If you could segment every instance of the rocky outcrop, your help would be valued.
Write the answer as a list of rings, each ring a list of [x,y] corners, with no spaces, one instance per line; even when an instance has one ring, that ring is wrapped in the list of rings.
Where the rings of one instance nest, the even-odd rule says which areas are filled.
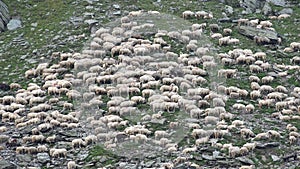
[[[278,43],[278,39],[279,37],[277,33],[277,32],[269,30],[256,28],[257,27],[245,26],[240,26],[239,29],[239,33],[243,35],[252,39],[254,39],[254,37],[265,37],[269,39],[270,41],[269,43],[273,44]]]
[[[3,2],[1,1],[3,0],[0,0],[0,32],[4,31],[6,29],[6,25],[7,25],[10,19],[10,17],[7,5]]]

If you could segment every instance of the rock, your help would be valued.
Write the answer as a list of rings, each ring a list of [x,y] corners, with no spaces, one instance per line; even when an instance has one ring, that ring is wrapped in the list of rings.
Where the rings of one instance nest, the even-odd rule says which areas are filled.
[[[205,155],[207,154],[202,154],[202,158],[208,160],[213,160],[214,159],[213,156]]]
[[[50,157],[48,153],[38,153],[37,156],[38,163],[39,162],[43,164],[48,163],[46,162],[50,162]]]
[[[272,160],[275,162],[280,160],[280,157],[279,157],[275,155],[271,155]]]
[[[70,21],[74,26],[77,26],[83,23],[83,18],[81,17],[72,17],[71,16]]]
[[[278,37],[279,39],[277,32],[271,31],[272,30],[261,29],[249,26],[240,26],[239,29],[239,33],[243,35],[252,39],[254,39],[255,36],[261,37],[265,37],[269,39],[270,39],[270,44],[277,44],[278,42]]]
[[[152,160],[147,162],[144,164],[144,167],[150,168],[151,167],[155,164],[155,161]]]
[[[7,25],[7,29],[10,30],[14,30],[22,26],[21,23],[22,22],[18,19],[11,19]]]
[[[18,154],[17,153],[16,158],[18,161],[18,163],[22,163],[27,164],[25,163],[30,163],[32,160],[31,156],[30,156],[26,154]]]
[[[254,165],[255,163],[250,159],[244,156],[242,157],[237,157],[236,159],[245,164],[250,165]]]
[[[281,144],[278,142],[272,142],[268,143],[258,143],[256,146],[256,148],[260,149],[264,149],[269,148],[277,147]]]
[[[262,13],[265,15],[268,15],[272,13],[272,9],[269,3],[265,3],[262,9]]]
[[[10,137],[6,135],[0,135],[0,144],[5,143],[8,141]]]
[[[279,16],[281,14],[291,14],[289,15],[293,14],[293,9],[289,8],[285,8],[278,12]]]
[[[234,11],[232,7],[228,5],[225,5],[225,12],[228,14],[233,14]]]
[[[121,11],[116,11],[112,13],[114,14],[112,15],[119,16],[121,15]]]
[[[1,159],[0,160],[0,169],[17,169],[17,166],[14,164],[5,160]]]
[[[87,25],[92,25],[98,23],[100,21],[93,19],[89,19],[87,20],[86,20],[83,22],[89,24]]]
[[[1,1],[3,0],[0,0],[0,32],[5,30],[7,24],[9,23],[10,17],[7,5],[3,2]]]
[[[245,10],[245,12],[250,13],[252,13],[256,11],[256,9],[261,9],[263,7],[264,3],[264,1],[262,0],[240,0],[240,6],[244,8]]]
[[[116,9],[120,9],[120,5],[117,4],[113,4],[113,8]]]
[[[284,0],[267,0],[268,3],[271,3],[277,6],[282,6],[283,8],[286,4],[286,1]]]

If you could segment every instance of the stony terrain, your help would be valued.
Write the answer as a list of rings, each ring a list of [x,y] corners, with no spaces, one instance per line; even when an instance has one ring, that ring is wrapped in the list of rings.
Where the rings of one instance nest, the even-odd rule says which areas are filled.
[[[51,1],[39,2],[22,0],[17,3],[4,1],[12,11],[10,15],[16,20],[22,21],[22,26],[13,28],[8,24],[8,30],[0,34],[1,53],[0,124],[0,168],[298,168],[300,159],[299,140],[300,100],[299,69],[300,31],[297,26],[300,16],[298,1],[273,0],[263,1],[180,1],[176,2],[162,1],[118,1],[114,2],[93,0],[79,1]]]

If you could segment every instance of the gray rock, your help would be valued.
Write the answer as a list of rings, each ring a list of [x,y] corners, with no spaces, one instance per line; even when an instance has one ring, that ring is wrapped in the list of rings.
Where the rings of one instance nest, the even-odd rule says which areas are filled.
[[[3,0],[0,0],[0,32],[5,30],[5,28],[9,21],[10,17],[7,5],[3,2],[1,1]]]
[[[256,9],[261,9],[263,6],[264,5],[264,1],[262,0],[240,0],[240,6],[244,8],[247,13],[252,13],[256,11]]]
[[[46,162],[50,162],[50,157],[48,153],[38,153],[37,156],[38,163],[39,162],[43,164],[48,163]]]
[[[148,167],[146,168],[152,167],[155,163],[156,162],[152,160],[147,162],[144,164],[144,167]]]
[[[250,159],[246,157],[237,157],[236,159],[245,164],[252,165],[256,164]]]
[[[280,160],[280,157],[279,157],[275,155],[271,155],[272,160],[275,162]]]
[[[271,31],[272,30],[261,29],[249,26],[240,26],[239,29],[239,33],[252,39],[254,39],[255,36],[264,37],[268,38],[269,40],[270,38],[270,44],[274,44],[278,43],[278,37],[279,39],[277,32]]]
[[[83,22],[89,24],[87,25],[92,25],[98,23],[100,21],[93,19],[89,19],[87,20],[86,20]]]
[[[256,146],[256,148],[261,149],[272,148],[273,147],[277,147],[281,144],[278,142],[272,142],[268,143],[258,143]]]
[[[0,135],[0,144],[7,142],[9,140],[9,136],[5,135]]]
[[[113,7],[116,9],[120,9],[120,5],[116,4],[113,4]]]
[[[207,154],[202,154],[202,158],[208,160],[213,160],[214,159],[213,156],[205,155]]]
[[[18,154],[17,153],[16,158],[18,161],[19,162],[28,163],[32,161],[32,159],[30,155],[24,154]]]
[[[73,25],[77,26],[83,23],[83,18],[81,17],[72,17],[71,16],[70,21]]]
[[[272,9],[269,3],[265,3],[265,4],[262,9],[262,13],[265,15],[268,15],[272,13]]]
[[[234,11],[232,7],[228,5],[225,5],[225,12],[228,14],[233,14]]]
[[[286,8],[282,9],[282,10],[277,13],[279,14],[291,14],[289,15],[293,14],[293,9],[291,8]]]
[[[7,25],[7,29],[10,30],[14,30],[22,26],[21,21],[18,19],[11,19]]]
[[[0,160],[0,169],[17,169],[17,166],[14,164],[5,160],[1,159]]]
[[[284,7],[286,5],[286,1],[284,0],[268,0],[266,1],[275,5]]]
[[[112,13],[114,14],[112,15],[119,16],[121,15],[121,11],[116,11]]]

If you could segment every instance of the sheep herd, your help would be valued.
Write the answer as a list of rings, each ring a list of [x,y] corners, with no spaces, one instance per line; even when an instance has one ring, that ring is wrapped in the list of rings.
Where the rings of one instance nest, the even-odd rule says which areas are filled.
[[[161,168],[172,168],[183,163],[191,167],[202,168],[198,164],[189,161],[196,152],[202,147],[208,145],[221,152],[228,158],[234,158],[254,153],[259,142],[269,140],[284,139],[292,145],[299,144],[299,133],[297,128],[288,121],[293,120],[300,120],[300,87],[288,88],[282,85],[272,86],[272,82],[278,79],[288,77],[290,69],[299,71],[299,57],[293,57],[290,65],[279,64],[275,65],[281,70],[276,76],[267,75],[259,78],[258,73],[271,71],[274,66],[267,61],[270,55],[264,52],[237,48],[224,53],[216,53],[210,44],[203,42],[205,30],[213,31],[211,39],[218,39],[219,46],[239,44],[239,39],[229,37],[233,31],[228,27],[219,33],[213,32],[220,29],[219,25],[193,24],[185,29],[179,31],[159,29],[155,24],[139,22],[138,18],[147,16],[156,17],[163,15],[156,11],[143,12],[139,11],[134,11],[118,20],[118,26],[101,28],[94,33],[88,47],[80,53],[53,53],[51,58],[59,63],[40,63],[37,67],[24,72],[27,79],[42,78],[42,84],[30,83],[25,87],[15,83],[9,85],[14,94],[0,97],[0,115],[2,123],[6,125],[0,127],[0,138],[6,142],[14,139],[8,132],[13,131],[22,133],[21,138],[16,138],[21,144],[10,147],[0,144],[0,150],[13,149],[16,154],[29,154],[35,157],[38,153],[46,152],[54,159],[60,160],[61,164],[69,169],[79,167],[81,162],[73,156],[69,152],[99,144],[103,145],[106,149],[117,152],[129,144],[139,145],[143,144],[161,148],[162,154],[166,153],[176,157],[164,163],[156,164]],[[276,112],[271,113],[271,117],[287,123],[286,128],[288,135],[272,129],[260,132],[253,131],[253,127],[241,116],[253,114],[265,108],[275,108]],[[250,87],[246,89],[236,86],[226,86],[226,79],[237,79],[242,76],[236,66],[243,66],[250,74],[246,80]],[[78,136],[67,139],[67,145],[63,147],[56,143],[62,140],[52,130],[78,130]],[[214,14],[204,11],[186,11],[182,13],[183,20],[194,17],[198,19],[212,19]],[[247,20],[239,19],[238,24],[250,24],[265,29],[270,29],[273,24],[269,21]],[[220,141],[225,138],[236,137],[246,142],[240,146],[230,142],[224,143]],[[283,51],[294,52],[300,50],[299,42],[294,42]],[[166,127],[162,129],[153,127],[155,123],[161,120]],[[188,137],[191,142],[180,146],[179,142]],[[255,168],[254,165],[241,165],[240,168]],[[173,139],[183,131],[185,135],[178,139]],[[259,43],[264,40],[258,37],[254,40]],[[27,133],[21,132],[29,127],[31,131]],[[228,100],[234,100],[233,104],[229,106]],[[166,117],[173,116],[170,120]]]

